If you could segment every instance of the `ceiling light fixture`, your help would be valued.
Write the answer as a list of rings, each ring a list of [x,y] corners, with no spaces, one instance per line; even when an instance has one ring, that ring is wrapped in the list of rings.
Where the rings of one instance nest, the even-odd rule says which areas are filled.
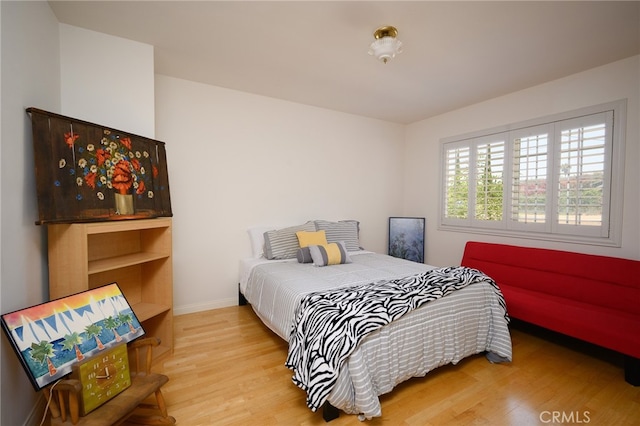
[[[394,58],[398,54],[402,53],[402,43],[396,38],[398,33],[397,29],[392,26],[384,26],[377,29],[374,33],[375,41],[370,46],[368,53],[386,64],[389,60]]]

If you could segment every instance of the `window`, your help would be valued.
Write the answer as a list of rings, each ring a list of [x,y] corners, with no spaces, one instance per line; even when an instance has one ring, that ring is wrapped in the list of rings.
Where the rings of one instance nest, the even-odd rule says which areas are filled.
[[[443,166],[442,208],[440,214],[441,229],[521,235],[534,238],[612,245],[620,245],[622,183],[624,170],[623,154],[624,150],[623,126],[626,113],[626,101],[620,101],[529,122],[445,140],[442,144]]]

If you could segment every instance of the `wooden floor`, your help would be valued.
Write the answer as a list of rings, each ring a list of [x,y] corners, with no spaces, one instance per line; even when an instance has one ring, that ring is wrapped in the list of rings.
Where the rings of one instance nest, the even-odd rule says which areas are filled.
[[[412,379],[398,386],[392,393],[382,396],[382,417],[365,422],[370,425],[555,425],[559,424],[620,425],[640,425],[640,387],[634,387],[624,382],[620,356],[601,349],[515,324],[512,328],[514,361],[507,364],[490,364],[481,354],[464,360],[456,366],[446,366],[433,371],[423,378]],[[305,405],[305,394],[291,382],[291,373],[284,365],[287,352],[287,345],[259,321],[249,306],[239,306],[175,317],[175,353],[155,368],[171,377],[163,389],[170,414],[176,418],[179,425],[325,425],[320,412],[311,412]],[[360,424],[356,416],[341,413],[339,418],[329,423],[333,426]]]

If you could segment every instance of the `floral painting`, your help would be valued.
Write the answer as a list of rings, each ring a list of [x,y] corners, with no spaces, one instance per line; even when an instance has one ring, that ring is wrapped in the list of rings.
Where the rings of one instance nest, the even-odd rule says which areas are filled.
[[[74,222],[144,218],[171,215],[165,145],[161,142],[94,124],[32,108],[28,108],[32,120],[37,192],[38,192],[39,224],[55,222]]]
[[[391,217],[389,220],[389,245],[388,254],[392,256],[417,262],[424,263],[425,219],[412,217]]]
[[[77,168],[81,173],[76,179],[76,184],[80,186],[87,185],[95,191],[95,195],[101,200],[105,199],[104,191],[114,190],[123,195],[132,193],[153,199],[153,191],[150,182],[152,177],[157,177],[158,173],[157,166],[150,164],[150,171],[145,168],[143,161],[148,161],[150,156],[149,151],[143,148],[134,152],[130,137],[119,137],[106,128],[99,146],[89,143],[85,147],[81,146],[78,150],[80,157],[77,161]],[[69,148],[73,149],[79,135],[70,132],[63,135]],[[63,169],[67,166],[64,158],[59,161],[59,167]],[[61,185],[58,180],[55,185]]]
[[[70,373],[74,364],[98,353],[120,342],[128,342],[146,333],[116,282],[108,285],[17,311],[2,315],[2,326],[35,389],[39,390],[56,380]]]

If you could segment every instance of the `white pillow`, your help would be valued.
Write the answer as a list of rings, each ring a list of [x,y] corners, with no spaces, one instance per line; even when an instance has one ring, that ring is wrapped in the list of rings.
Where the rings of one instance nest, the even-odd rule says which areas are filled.
[[[252,227],[247,230],[250,239],[252,255],[253,258],[257,258],[264,257],[264,233],[271,230],[276,228],[272,226],[255,226],[257,227]]]

